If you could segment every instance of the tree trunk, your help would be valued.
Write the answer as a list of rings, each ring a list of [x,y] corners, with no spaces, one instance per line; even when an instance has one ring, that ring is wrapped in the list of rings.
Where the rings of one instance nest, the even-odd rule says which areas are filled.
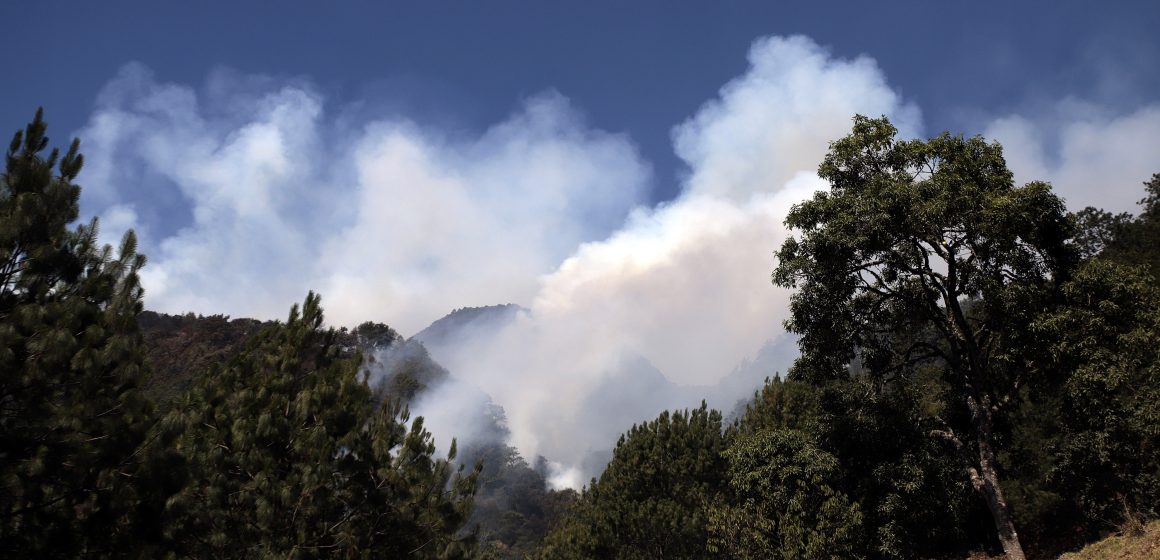
[[[991,445],[992,435],[992,426],[989,402],[984,399],[980,406],[975,405],[971,406],[975,424],[978,453],[978,470],[970,466],[972,485],[984,498],[992,515],[1000,542],[1008,559],[1013,560],[1025,560],[1025,556],[1012,518],[1001,488],[996,468],[994,452]]]

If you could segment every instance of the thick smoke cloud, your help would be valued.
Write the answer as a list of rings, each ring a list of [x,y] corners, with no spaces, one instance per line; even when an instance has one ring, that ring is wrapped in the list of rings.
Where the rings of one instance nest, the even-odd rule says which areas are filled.
[[[710,397],[716,406],[728,407],[742,394],[716,395],[711,388],[739,362],[758,353],[766,341],[780,337],[789,294],[769,284],[774,252],[787,235],[781,224],[790,206],[826,186],[813,174],[830,141],[848,132],[852,114],[888,115],[908,134],[918,133],[918,111],[889,88],[873,60],[837,60],[805,37],[759,40],[750,50],[748,72],[722,88],[719,95],[673,131],[677,151],[690,167],[680,197],[657,208],[637,208],[622,228],[604,240],[583,244],[551,274],[546,276],[527,316],[488,339],[435,354],[457,374],[481,386],[506,408],[515,446],[526,454],[542,454],[561,464],[559,484],[574,485],[595,473],[583,467],[589,454],[605,452],[618,433],[666,408],[696,406],[701,397]],[[668,384],[703,385],[689,392]]]
[[[1002,143],[1006,158],[1018,181],[1044,180],[1052,183],[1056,193],[1065,198],[1069,208],[1075,210],[1091,206],[1115,212],[1138,212],[1137,202],[1144,196],[1141,183],[1160,170],[1160,104],[1147,105],[1131,111],[1118,112],[1102,105],[1068,99],[1051,106],[1046,114],[1029,117],[1011,115],[996,119],[985,129],[984,136]]]
[[[830,142],[848,132],[852,114],[888,115],[907,137],[923,135],[919,110],[891,88],[872,58],[838,59],[806,37],[757,40],[749,52],[749,69],[673,130],[674,150],[689,166],[677,198],[654,207],[645,206],[652,173],[628,138],[590,128],[562,94],[548,93],[527,99],[508,119],[474,135],[397,118],[352,120],[307,84],[220,74],[201,89],[157,82],[143,66],[129,66],[104,90],[88,127],[81,132],[89,162],[84,177],[84,211],[99,213],[110,239],[135,226],[151,259],[144,278],[149,308],[278,318],[310,288],[321,291],[332,324],[383,321],[410,335],[455,307],[513,302],[529,310],[431,353],[463,383],[433,392],[416,406],[445,446],[452,434],[469,434],[460,410],[479,406],[481,390],[505,409],[512,442],[529,460],[542,454],[556,464],[556,485],[577,486],[598,471],[618,433],[666,408],[696,406],[702,396],[726,410],[792,356],[781,326],[789,294],[769,284],[774,252],[788,234],[780,224],[791,205],[826,186],[814,173]],[[1118,115],[1061,104],[1058,112],[1036,119],[1012,115],[991,122],[985,133],[1003,142],[1019,178],[1058,181],[1073,208],[1093,203],[1118,209],[1139,197],[1139,185],[1152,171],[1159,111],[1153,107]]]
[[[84,184],[85,208],[99,213],[112,239],[127,227],[136,227],[151,260],[144,277],[149,307],[162,311],[217,311],[263,318],[278,318],[309,289],[321,290],[330,320],[338,325],[385,319],[402,332],[415,332],[453,307],[504,301],[530,301],[538,289],[538,276],[551,272],[580,243],[605,236],[646,195],[651,172],[627,138],[590,129],[562,95],[549,92],[529,99],[508,119],[473,137],[454,137],[400,118],[354,124],[326,114],[322,97],[307,86],[215,77],[201,92],[189,87],[157,83],[146,68],[131,64],[104,91],[88,127],[80,132],[89,161]]]

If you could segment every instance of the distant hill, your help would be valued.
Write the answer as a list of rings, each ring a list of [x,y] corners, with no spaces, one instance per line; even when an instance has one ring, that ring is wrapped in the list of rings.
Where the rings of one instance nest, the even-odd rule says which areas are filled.
[[[581,470],[580,480],[599,475],[611,457],[612,447],[618,436],[635,424],[648,420],[664,410],[695,408],[704,400],[711,407],[721,410],[731,419],[741,412],[768,378],[784,374],[798,353],[795,339],[791,336],[783,336],[766,342],[750,359],[737,364],[724,364],[720,371],[706,372],[706,377],[717,378],[714,383],[703,385],[686,385],[673,382],[645,356],[628,352],[611,360],[606,371],[595,372],[576,397],[579,401],[572,413],[576,423],[587,427],[583,440],[570,441],[571,449],[580,455],[564,459]],[[494,336],[505,336],[505,344],[511,343],[503,332],[523,314],[530,316],[530,311],[517,305],[507,304],[458,309],[437,320],[409,340],[422,342],[435,361],[446,366],[455,375],[469,376],[470,369],[479,363],[476,353],[490,347]],[[561,457],[548,457],[559,462]],[[516,340],[515,349],[522,347]]]
[[[480,410],[462,411],[467,415],[475,414],[475,441],[462,442],[459,459],[468,465],[484,461],[469,526],[478,526],[481,547],[489,557],[501,560],[523,558],[535,550],[552,522],[559,518],[576,493],[549,491],[543,477],[513,448],[507,446],[502,410],[485,398]],[[437,387],[454,380],[449,372],[432,358],[424,345],[429,343],[444,348],[469,333],[506,324],[524,310],[515,304],[456,310],[408,340],[386,324],[366,322],[353,329],[339,329],[337,344],[346,353],[362,352],[367,377],[380,399],[396,399],[412,405],[426,395],[438,398]],[[153,372],[145,391],[163,409],[191,386],[196,379],[236,356],[253,336],[272,323],[249,319],[233,319],[224,315],[174,315],[145,311],[138,318],[146,349],[146,362]]]
[[[485,330],[496,329],[510,323],[521,313],[528,313],[527,309],[515,304],[503,304],[479,307],[466,307],[455,310],[434,322],[410,338],[423,343],[430,350],[453,344],[471,334]]]
[[[224,315],[201,316],[190,313],[183,315],[171,315],[144,310],[138,317],[139,324],[146,349],[146,362],[153,373],[145,388],[146,394],[164,409],[166,404],[186,390],[196,378],[215,364],[224,363],[238,353],[250,338],[268,324],[254,319],[231,319]]]
[[[661,371],[645,358],[640,356],[624,356],[616,369],[608,373],[609,391],[599,391],[594,397],[603,400],[624,400],[648,395],[653,399],[662,396],[676,405],[695,406],[700,399],[707,398],[711,405],[729,411],[741,401],[747,402],[768,377],[785,374],[798,352],[795,339],[785,335],[775,340],[767,341],[754,357],[739,364],[713,385],[677,385],[668,380]],[[446,363],[450,351],[476,336],[498,331],[529,310],[513,303],[457,309],[437,320],[409,339],[421,342],[436,360]]]
[[[247,318],[233,319],[225,315],[172,315],[144,310],[138,319],[146,350],[146,362],[153,373],[145,388],[147,394],[163,408],[171,401],[190,387],[193,381],[216,365],[224,364],[241,351],[252,337],[271,323]],[[421,343],[403,339],[393,328],[381,323],[366,322],[353,329],[340,328],[336,344],[346,353],[363,352],[364,364],[371,381],[382,397],[398,398],[408,402],[428,388],[448,379],[447,370],[433,361]]]

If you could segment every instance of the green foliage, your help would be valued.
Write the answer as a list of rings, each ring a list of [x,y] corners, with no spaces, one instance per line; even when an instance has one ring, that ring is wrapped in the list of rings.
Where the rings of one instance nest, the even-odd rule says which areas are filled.
[[[733,428],[745,434],[752,434],[762,430],[786,428],[812,432],[817,429],[820,416],[819,392],[815,387],[805,383],[775,377],[767,380],[752,402],[746,405],[745,411]]]
[[[351,343],[356,347],[368,350],[381,349],[402,341],[402,337],[392,328],[385,324],[368,321],[359,325],[349,333]],[[339,332],[345,334],[345,328]]]
[[[550,533],[540,556],[547,558],[733,557],[738,558],[861,557],[880,558],[954,557],[1001,544],[1013,558],[1023,555],[1011,518],[1018,519],[1038,555],[1056,554],[1126,520],[1156,515],[1160,476],[1160,367],[1160,297],[1147,267],[1160,245],[1137,242],[1157,205],[1160,175],[1149,182],[1149,209],[1139,218],[1091,210],[1071,219],[1044,183],[1014,187],[997,145],[945,135],[927,142],[896,142],[887,122],[858,118],[853,135],[836,143],[821,171],[835,189],[795,208],[788,223],[805,233],[784,246],[775,280],[799,288],[789,326],[803,335],[803,354],[788,380],[771,379],[723,438],[724,477],[702,486],[668,484],[676,462],[713,461],[662,418],[626,433],[608,470],[584,492],[562,524]],[[1008,501],[998,483],[1001,475],[1010,491]]]
[[[196,379],[217,365],[225,363],[239,352],[246,341],[262,329],[264,323],[251,319],[234,319],[221,315],[202,316],[193,314],[173,315],[144,311],[138,318],[146,350],[146,360],[152,375],[145,387],[146,394],[164,411],[181,395],[190,389]]]
[[[1101,256],[1105,258],[1128,264],[1143,265],[1149,268],[1153,275],[1160,275],[1160,216],[1160,173],[1156,173],[1144,184],[1146,195],[1140,202],[1142,213],[1133,219],[1128,219],[1123,214]],[[1083,212],[1091,212],[1090,208]]]
[[[377,368],[377,374],[372,375],[378,399],[397,400],[408,403],[427,390],[448,380],[450,376],[448,371],[432,359],[422,343],[399,338],[388,346],[379,348],[374,352],[382,360],[376,364],[367,364],[369,368]],[[375,347],[365,348],[369,351]]]
[[[479,445],[463,454],[472,462],[477,461],[484,465],[479,477],[470,525],[478,524],[482,558],[524,558],[534,553],[544,538],[550,525],[560,519],[577,495],[573,490],[549,491],[540,473],[530,467],[514,448],[498,443]]]
[[[1097,258],[1086,264],[1064,288],[1065,303],[1038,325],[1042,333],[1051,340],[1056,367],[1071,374],[1064,380],[1059,418],[1060,436],[1050,474],[1053,488],[1073,501],[1088,524],[1103,528],[1119,523],[1125,506],[1155,517],[1160,499],[1160,293],[1153,278],[1143,267],[1130,267]]]
[[[1090,258],[1063,287],[1061,301],[1034,325],[1034,331],[1048,351],[1043,364],[1047,374],[1028,387],[1010,421],[1011,440],[1004,462],[1012,466],[1013,500],[1021,524],[1044,553],[1057,553],[1083,544],[1136,515],[1155,516],[1160,474],[1157,432],[1159,379],[1156,362],[1160,315],[1154,277],[1160,251],[1156,231],[1158,175],[1145,185],[1150,195],[1142,201],[1145,210],[1137,218],[1126,214],[1115,216],[1089,207],[1075,216],[1080,228],[1077,245],[1099,236],[1099,247],[1085,252]]]
[[[702,405],[699,409],[661,414],[657,419],[634,427],[618,441],[612,460],[598,481],[594,480],[582,494],[563,523],[548,535],[541,553],[542,558],[604,558],[615,559],[706,558],[712,556],[707,549],[709,504],[724,490],[726,465],[720,413]]]
[[[0,180],[0,468],[0,555],[16,557],[66,557],[111,555],[128,541],[149,540],[148,503],[136,481],[145,476],[139,451],[152,420],[152,409],[137,389],[146,376],[136,318],[142,307],[138,274],[146,259],[137,253],[133,232],[126,234],[115,256],[110,246],[98,247],[96,220],[70,231],[67,226],[77,217],[79,189],[73,182],[84,162],[75,140],[63,157],[55,148],[46,158],[43,153],[49,143],[40,110],[31,124],[15,136],[6,155],[6,169]]]
[[[188,463],[189,483],[168,501],[166,524],[170,539],[179,553],[238,558],[271,557],[381,557],[459,558],[472,554],[473,535],[456,536],[469,514],[475,476],[454,472],[449,461],[454,460],[454,445],[447,461],[433,458],[434,444],[418,418],[407,431],[402,423],[408,415],[390,406],[378,407],[359,373],[359,358],[345,356],[335,344],[336,332],[321,328],[323,318],[318,297],[310,293],[301,309],[294,306],[287,321],[265,328],[229,363],[200,378],[189,395],[164,418],[162,430],[177,435],[175,446]]]
[[[944,440],[961,461],[964,475],[989,505],[1001,543],[1012,558],[1023,554],[999,481],[996,430],[1007,405],[1029,375],[1035,375],[1038,353],[1031,327],[1038,314],[1049,307],[1076,262],[1075,246],[1068,243],[1073,228],[1061,202],[1044,182],[1015,187],[999,145],[945,134],[929,140],[897,141],[897,130],[885,119],[857,117],[850,135],[833,143],[818,172],[833,187],[792,208],[785,225],[800,231],[800,238],[787,240],[779,252],[774,281],[783,287],[795,287],[787,329],[800,334],[801,355],[790,372],[793,377],[815,383],[846,378],[851,364],[879,382],[909,385],[933,370],[945,397],[927,408],[932,427],[928,432]]]
[[[724,454],[728,464],[729,503],[714,509],[710,515],[710,552],[738,559],[856,558],[862,536],[862,517],[858,505],[833,488],[839,477],[839,466],[835,457],[817,448],[803,432],[789,429],[767,429],[736,439]]]
[[[962,466],[955,457],[949,456],[941,443],[929,437],[931,409],[937,410],[941,388],[930,379],[931,371],[915,374],[914,383],[883,383],[862,374],[818,388],[819,417],[813,434],[819,446],[839,459],[841,467],[839,488],[861,503],[868,546],[862,553],[870,557],[892,558],[941,557],[976,548],[987,542],[987,516],[979,508],[970,486],[962,475]]]
[[[807,436],[819,450],[835,458],[837,466],[828,484],[861,504],[861,522],[864,537],[850,553],[875,558],[940,557],[982,546],[976,529],[984,519],[972,500],[972,492],[960,474],[962,467],[925,433],[930,425],[922,419],[938,406],[940,389],[928,373],[917,375],[914,384],[884,384],[862,374],[816,386],[794,380],[770,379],[732,430],[743,437],[767,430],[792,430]]]
[[[781,286],[799,288],[791,300],[792,316],[786,327],[800,335],[802,355],[791,373],[797,378],[838,379],[847,376],[847,367],[857,356],[872,375],[889,376],[936,356],[961,375],[985,367],[987,384],[999,387],[1014,381],[1002,366],[1018,360],[1003,343],[1029,321],[1028,310],[1041,309],[1048,288],[1067,273],[1075,258],[1066,242],[1071,230],[1061,202],[1043,182],[1015,188],[998,145],[946,134],[928,141],[895,141],[896,130],[884,119],[857,118],[851,135],[833,143],[818,173],[833,184],[830,192],[820,192],[811,200],[794,206],[785,224],[801,232],[801,238],[787,240],[779,252],[774,281]],[[933,328],[945,347],[922,340],[899,340],[900,336],[915,338]],[[970,318],[962,307],[967,299],[979,302],[980,309]]]
[[[1112,247],[1123,243],[1123,238],[1132,224],[1132,216],[1128,213],[1113,214],[1104,210],[1088,207],[1072,215],[1076,226],[1076,232],[1073,241],[1081,259],[1086,260],[1099,254]]]

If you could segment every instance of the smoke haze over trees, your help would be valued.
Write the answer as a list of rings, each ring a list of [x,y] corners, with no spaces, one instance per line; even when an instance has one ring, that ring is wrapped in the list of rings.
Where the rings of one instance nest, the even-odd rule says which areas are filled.
[[[399,117],[354,123],[307,82],[214,75],[202,89],[161,81],[142,65],[128,65],[104,90],[77,146],[50,151],[41,112],[11,143],[0,193],[0,439],[0,552],[28,556],[651,558],[946,557],[984,551],[1019,558],[1047,557],[1160,514],[1160,293],[1156,288],[1160,174],[1123,196],[1155,170],[1160,114],[1153,105],[1115,116],[1087,107],[1045,136],[1032,117],[1013,115],[980,121],[988,136],[928,135],[917,103],[900,94],[871,57],[838,58],[805,36],[760,38],[750,49],[747,69],[672,131],[674,150],[687,166],[674,199],[648,205],[656,178],[630,137],[594,127],[562,93],[528,96],[508,118],[477,133],[450,132]],[[1096,182],[1118,185],[1105,206],[1084,208]],[[174,222],[165,205],[188,203],[188,215]],[[101,217],[76,225],[84,209]]]
[[[606,454],[617,433],[668,408],[696,406],[703,397],[725,411],[754,388],[745,386],[718,401],[708,394],[676,395],[664,389],[632,407],[632,418],[611,417],[595,427],[580,413],[605,396],[616,375],[653,368],[675,385],[714,385],[745,360],[753,361],[767,344],[793,349],[780,324],[787,316],[789,291],[765,283],[767,258],[788,235],[782,223],[790,206],[826,186],[814,173],[830,141],[845,134],[851,114],[887,115],[908,139],[924,133],[921,107],[893,85],[873,58],[840,58],[805,36],[761,38],[750,49],[747,68],[672,130],[674,151],[687,166],[674,200],[649,207],[647,193],[661,187],[629,137],[595,127],[561,91],[532,95],[519,102],[508,117],[474,134],[400,116],[361,120],[306,81],[266,79],[219,71],[197,86],[163,81],[142,65],[129,65],[107,84],[81,134],[89,154],[83,204],[99,215],[110,242],[126,227],[134,227],[152,261],[141,277],[153,310],[274,319],[310,288],[325,294],[330,320],[351,328],[366,320],[385,321],[409,337],[454,308],[513,303],[529,312],[501,328],[483,331],[438,361],[505,408],[514,444],[525,457],[550,454],[579,483],[594,473],[582,466],[593,449]],[[1003,144],[1016,180],[1050,180],[1074,211],[1090,204],[1115,212],[1131,211],[1136,195],[1115,187],[1115,198],[1093,199],[1092,185],[1131,185],[1154,172],[1150,146],[1160,145],[1158,112],[1153,104],[1122,114],[1061,101],[1051,105],[1051,127],[1040,114],[991,116],[976,126]],[[257,294],[235,289],[238,285],[261,285]],[[776,360],[781,368],[793,359],[792,350]]]

